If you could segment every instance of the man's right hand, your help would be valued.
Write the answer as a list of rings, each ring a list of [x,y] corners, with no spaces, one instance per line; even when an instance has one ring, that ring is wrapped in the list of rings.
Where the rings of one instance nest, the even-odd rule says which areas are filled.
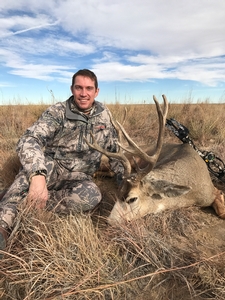
[[[39,209],[43,209],[46,207],[46,203],[48,199],[48,191],[45,176],[40,175],[36,175],[31,178],[29,190],[28,195],[28,200],[32,207]]]

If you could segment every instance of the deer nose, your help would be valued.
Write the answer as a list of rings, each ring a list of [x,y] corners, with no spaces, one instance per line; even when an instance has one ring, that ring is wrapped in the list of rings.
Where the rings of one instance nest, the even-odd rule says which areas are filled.
[[[139,198],[137,197],[131,197],[133,198],[128,198],[130,199],[126,200],[127,204],[130,204],[134,202]]]

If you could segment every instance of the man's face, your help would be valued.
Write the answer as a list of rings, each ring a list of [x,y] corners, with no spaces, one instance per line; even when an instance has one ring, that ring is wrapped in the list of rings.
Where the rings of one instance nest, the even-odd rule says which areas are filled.
[[[74,97],[74,100],[76,104],[80,109],[85,110],[89,108],[93,105],[94,100],[97,96],[99,92],[99,89],[96,89],[95,86],[94,82],[91,78],[79,75],[75,78],[74,86],[71,86],[71,91]]]

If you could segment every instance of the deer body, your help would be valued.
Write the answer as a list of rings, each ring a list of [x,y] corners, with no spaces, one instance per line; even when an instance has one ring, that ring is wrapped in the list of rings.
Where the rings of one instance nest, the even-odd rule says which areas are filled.
[[[165,210],[196,205],[197,206],[204,207],[212,205],[219,216],[225,219],[225,213],[224,198],[221,192],[214,187],[210,177],[209,172],[205,163],[195,150],[189,144],[163,144],[166,119],[168,111],[168,102],[166,96],[162,95],[164,104],[160,106],[155,96],[153,96],[158,115],[159,124],[158,137],[154,148],[145,150],[137,145],[127,133],[123,126],[119,122],[115,123],[112,121],[118,133],[119,142],[118,143],[119,149],[118,153],[110,153],[100,147],[95,141],[91,144],[87,142],[90,146],[109,157],[115,158],[121,161],[124,167],[124,175],[119,197],[112,210],[108,219],[109,224],[121,223],[123,220],[128,221],[139,218],[151,213],[157,213]],[[130,146],[128,147],[122,143],[122,135]]]
[[[117,200],[112,210],[108,219],[109,223],[120,222],[124,220],[128,221],[142,217],[150,213],[157,213],[164,210],[170,209],[174,209],[182,207],[196,206],[205,207],[212,205],[215,198],[215,188],[212,183],[206,164],[194,149],[189,144],[164,144],[156,164],[152,171],[145,176],[137,185],[131,187],[125,199],[125,201]]]

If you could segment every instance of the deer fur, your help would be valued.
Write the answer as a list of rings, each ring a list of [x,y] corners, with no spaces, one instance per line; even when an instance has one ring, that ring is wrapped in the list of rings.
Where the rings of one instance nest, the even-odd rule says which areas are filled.
[[[212,182],[205,162],[191,146],[187,144],[164,144],[157,162],[153,170],[149,173],[135,186],[128,186],[122,202],[121,198],[117,200],[108,218],[110,224],[120,223],[124,221],[130,221],[144,216],[151,213],[157,213],[169,209],[175,209],[183,207],[196,206],[202,207],[213,206],[215,210],[220,216],[225,218],[225,214],[223,195],[214,186]],[[220,206],[219,213],[216,209]],[[217,205],[213,202],[217,199]]]

